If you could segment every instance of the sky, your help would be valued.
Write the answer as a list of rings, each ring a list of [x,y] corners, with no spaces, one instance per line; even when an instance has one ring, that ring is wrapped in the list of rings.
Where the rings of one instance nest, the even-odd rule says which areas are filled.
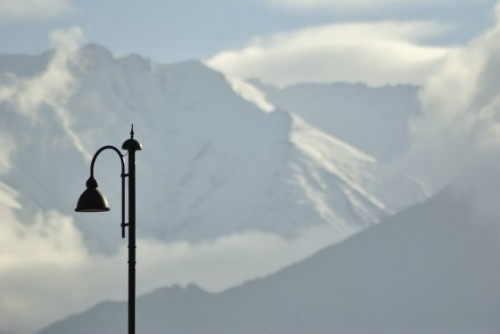
[[[494,24],[494,0],[427,0],[421,1],[397,0],[226,0],[201,1],[197,0],[141,1],[1,0],[0,8],[0,53],[38,54],[52,47],[49,36],[52,32],[63,29],[80,29],[84,43],[96,42],[109,49],[116,55],[139,54],[157,61],[166,63],[195,59],[203,60],[215,68],[238,77],[249,78],[253,77],[279,85],[288,85],[304,81],[323,82],[337,81],[364,82],[371,85],[406,83],[421,84],[426,76],[446,55],[451,48],[466,43]]]

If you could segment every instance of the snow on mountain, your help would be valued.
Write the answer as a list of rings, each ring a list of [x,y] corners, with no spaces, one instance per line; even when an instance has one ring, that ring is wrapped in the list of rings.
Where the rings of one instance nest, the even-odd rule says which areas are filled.
[[[264,92],[269,103],[297,114],[315,127],[346,142],[384,162],[393,161],[401,156],[408,148],[410,141],[410,120],[418,114],[421,107],[418,98],[418,87],[402,85],[373,88],[362,84],[337,83],[329,84],[301,84],[280,88],[253,80],[254,85]]]
[[[53,53],[52,58],[30,59],[30,64],[43,64],[29,72],[39,74],[26,77],[20,66],[12,66],[10,71],[4,68],[1,78],[2,90],[2,135],[17,144],[9,162],[14,167],[1,179],[20,193],[19,199],[27,219],[39,208],[51,208],[69,215],[87,177],[89,160],[98,147],[108,144],[119,146],[127,137],[130,124],[135,123],[136,137],[143,143],[145,150],[138,153],[138,208],[140,234],[165,240],[184,239],[194,241],[247,230],[261,230],[292,237],[309,226],[328,225],[338,232],[366,226],[422,198],[422,193],[417,184],[399,175],[393,175],[369,156],[338,140],[315,129],[293,114],[283,111],[264,112],[244,94],[250,87],[235,89],[235,83],[197,61],[168,65],[158,64],[136,55],[118,58],[99,45],[87,45],[72,55]],[[119,168],[117,158],[102,156],[96,166],[96,177],[114,206],[118,205]],[[103,234],[101,226],[90,224],[77,224],[89,242],[105,245],[110,242]],[[395,194],[391,183],[402,185]],[[78,221],[89,220],[88,216],[75,216]]]
[[[426,202],[415,206],[345,241],[327,248],[306,260],[291,266],[272,276],[252,281],[222,293],[210,294],[194,286],[163,288],[139,298],[137,303],[138,331],[145,334],[161,331],[180,333],[351,333],[364,334],[383,333],[388,334],[411,333],[418,334],[439,333],[472,334],[496,334],[500,325],[500,292],[498,285],[500,274],[498,227],[472,220],[470,205],[446,191]],[[87,311],[56,323],[43,330],[38,334],[87,333],[123,333],[126,329],[126,310],[124,302],[105,302]]]

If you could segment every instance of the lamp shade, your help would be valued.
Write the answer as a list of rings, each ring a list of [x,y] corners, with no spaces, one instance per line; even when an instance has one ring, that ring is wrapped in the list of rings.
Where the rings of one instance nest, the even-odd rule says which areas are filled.
[[[87,189],[83,192],[79,198],[75,211],[80,212],[99,212],[110,211],[107,199],[97,189],[97,181],[91,176],[86,183]]]

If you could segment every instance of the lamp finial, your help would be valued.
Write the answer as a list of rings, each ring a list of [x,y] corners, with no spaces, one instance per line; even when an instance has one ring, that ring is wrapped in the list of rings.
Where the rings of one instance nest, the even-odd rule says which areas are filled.
[[[125,141],[122,145],[122,149],[130,151],[133,150],[133,151],[142,150],[142,146],[138,141],[134,139],[134,132],[133,125],[132,123],[130,133],[131,137]]]

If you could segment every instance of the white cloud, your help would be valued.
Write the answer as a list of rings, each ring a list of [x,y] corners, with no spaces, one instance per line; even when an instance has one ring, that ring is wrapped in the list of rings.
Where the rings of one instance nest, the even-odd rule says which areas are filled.
[[[417,2],[410,0],[376,0],[378,1],[370,0],[267,0],[271,5],[300,10],[318,10],[329,9],[336,10],[338,9],[343,10],[366,10],[390,8],[396,6],[414,6],[448,4],[472,3],[480,1],[487,1],[485,0],[422,0]]]
[[[25,19],[49,19],[64,16],[74,12],[76,8],[71,2],[71,0],[0,0],[0,20]]]
[[[55,47],[55,51],[51,60],[46,70],[40,74],[28,80],[19,80],[14,76],[11,77],[8,84],[5,84],[0,87],[0,101],[10,101],[16,104],[18,108],[22,113],[35,119],[39,107],[45,103],[54,106],[61,105],[63,101],[67,99],[71,92],[71,86],[73,79],[67,68],[69,63],[74,57],[78,49],[80,42],[83,38],[83,32],[78,28],[71,28],[53,31],[50,36],[51,44]]]
[[[69,271],[82,265],[88,255],[81,238],[80,232],[75,228],[71,219],[54,211],[50,211],[46,213],[38,212],[33,222],[22,223],[19,218],[21,207],[17,201],[17,193],[11,188],[0,182],[0,230],[0,288],[2,292],[0,299],[0,332],[15,330],[21,332],[30,332],[38,325],[49,319],[54,319],[58,312],[58,308],[64,307],[64,304],[59,304],[62,293],[67,293],[71,299],[71,290],[63,292],[65,285],[72,284],[65,280],[63,269]]]
[[[84,38],[84,34],[82,30],[76,26],[72,28],[54,30],[50,35],[50,42],[54,49],[53,55],[45,71],[33,77],[26,80],[17,78],[17,77],[9,73],[10,79],[4,85],[0,86],[0,102],[10,103],[16,107],[12,109],[18,111],[28,117],[32,121],[36,121],[40,111],[44,105],[50,105],[57,115],[63,127],[81,153],[90,159],[90,155],[84,148],[79,139],[73,132],[70,126],[72,122],[71,115],[65,108],[67,100],[71,97],[74,88],[73,85],[74,79],[69,69],[70,63],[78,61],[78,50]],[[3,169],[8,170],[8,162],[6,158],[11,150],[8,149],[13,145],[6,146],[6,151],[0,155],[0,173]],[[2,139],[0,136],[0,143]]]
[[[58,30],[51,33],[51,42],[56,48],[55,52],[48,66],[47,70],[40,75],[22,83],[22,87],[17,88],[19,103],[22,111],[26,113],[30,113],[35,117],[39,106],[45,103],[55,107],[63,104],[71,93],[73,78],[69,72],[67,66],[76,53],[79,43],[83,36],[79,27],[66,30]]]
[[[422,116],[413,123],[414,144],[402,163],[403,168],[424,179],[436,189],[453,182],[458,195],[466,197],[473,206],[479,221],[496,221],[500,215],[500,179],[499,175],[500,165],[500,76],[500,23],[467,45],[450,53],[441,67],[435,71],[424,86],[421,96],[423,107]]]
[[[225,73],[242,78],[259,78],[280,85],[286,85],[302,82],[330,82],[334,81],[363,82],[372,85],[379,85],[399,83],[421,84],[428,73],[440,63],[449,52],[449,48],[425,45],[422,41],[447,31],[449,27],[433,22],[397,22],[390,21],[374,23],[334,24],[307,28],[255,39],[239,50],[225,51],[218,54],[207,61],[208,65]]]

